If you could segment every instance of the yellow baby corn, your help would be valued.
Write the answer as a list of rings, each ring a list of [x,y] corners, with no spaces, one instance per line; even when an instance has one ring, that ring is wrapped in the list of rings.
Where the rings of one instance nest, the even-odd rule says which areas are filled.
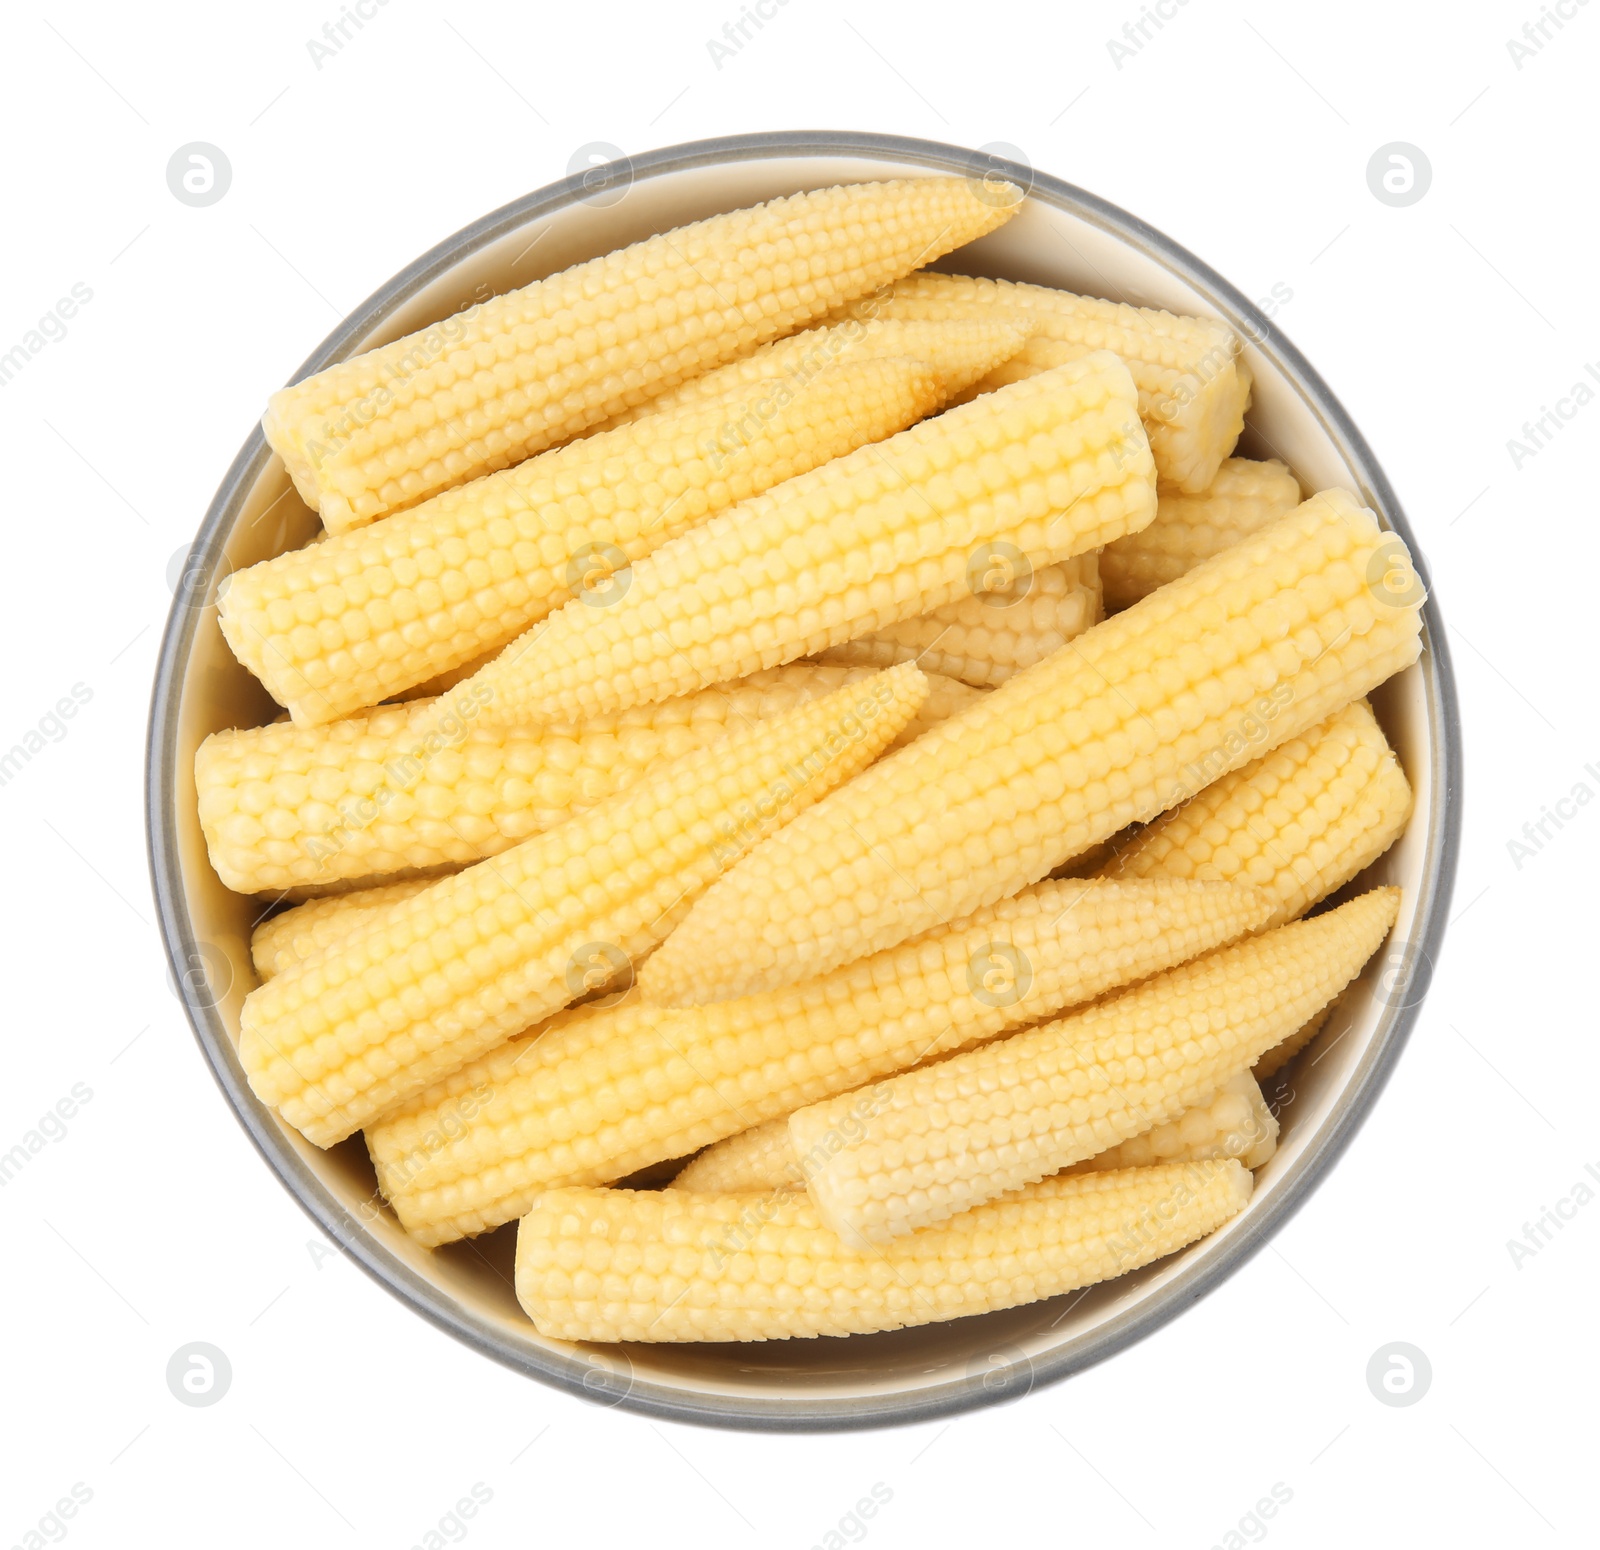
[[[562,271],[318,373],[273,395],[262,424],[268,442],[282,458],[298,490],[331,532],[340,532],[527,458],[677,383],[807,322],[1002,224],[1014,210],[987,203],[961,179],[922,178],[850,185],[796,195],[687,225]]]
[[[803,1194],[788,1190],[772,1196],[584,1189],[559,1189],[542,1194],[518,1228],[515,1282],[519,1303],[543,1336],[580,1341],[727,1341],[836,1336],[929,1324],[1048,1298],[1126,1273],[1194,1242],[1236,1215],[1249,1200],[1254,1177],[1234,1160],[1222,1160],[1049,1179],[864,1255],[842,1243]]]
[[[256,1095],[317,1145],[330,1146],[512,1035],[587,992],[596,961],[627,964],[667,935],[698,891],[757,840],[869,762],[914,714],[926,694],[926,679],[905,665],[724,737],[711,747],[691,751],[594,809],[396,904],[370,924],[250,993],[241,1010],[240,1057]]]
[[[1336,1000],[1316,1014],[1291,1035],[1266,1051],[1256,1062],[1252,1074],[1258,1083],[1266,1082],[1285,1066],[1319,1035],[1338,1011],[1340,1000]]]
[[[490,661],[498,652],[497,648],[386,697],[382,704],[397,704],[440,697],[473,675]]]
[[[435,881],[426,876],[308,901],[267,919],[253,931],[251,941],[252,961],[262,982],[319,953],[331,943],[370,921],[387,906],[414,896]]]
[[[759,849],[711,888],[641,974],[641,988],[661,1005],[698,1003],[808,978],[1004,896],[1135,821],[1148,821],[1266,750],[1301,733],[1417,658],[1422,592],[1403,545],[1346,493],[1331,490],[1097,627],[863,775]]]
[[[932,611],[819,653],[819,661],[886,667],[902,661],[915,661],[922,669],[979,686],[995,687],[1054,651],[1102,620],[1096,555],[1091,553],[1027,574],[1025,581],[965,596]]]
[[[195,757],[199,812],[213,865],[226,885],[239,892],[264,892],[464,864],[497,854],[628,787],[667,760],[717,741],[730,730],[779,714],[870,676],[871,670],[802,663],[573,727],[485,727],[477,691],[461,688],[441,700],[378,708],[324,727],[302,728],[287,722],[211,735]],[[939,690],[905,732],[918,733],[978,697],[976,690],[940,678]]]
[[[1066,1169],[1073,1174],[1231,1157],[1253,1171],[1275,1154],[1280,1126],[1264,1097],[1254,1075],[1240,1071],[1171,1120]]]
[[[1279,902],[1271,926],[1296,918],[1350,880],[1385,852],[1403,830],[1412,810],[1412,791],[1366,700],[1357,700],[1307,732],[1201,790],[1192,800],[1155,820],[1101,866],[1102,874],[1117,877],[1167,875],[1245,882],[1266,890]]]
[[[892,358],[843,362],[730,428],[728,405],[699,403],[571,444],[428,500],[370,530],[348,533],[236,572],[219,589],[219,622],[234,652],[302,726],[326,723],[495,650],[577,595],[591,614],[628,587],[627,566],[715,513],[910,425],[937,407],[945,395],[941,377],[920,361]]]
[[[1173,1119],[1062,1171],[1074,1174],[1232,1157],[1251,1170],[1262,1165],[1275,1153],[1279,1126],[1252,1073],[1241,1071]],[[707,1193],[763,1192],[805,1188],[806,1177],[790,1137],[787,1115],[723,1140],[693,1158],[667,1187]]]
[[[1139,407],[1161,481],[1186,491],[1204,491],[1240,435],[1251,386],[1251,375],[1239,355],[1240,341],[1223,322],[1104,301],[1036,285],[921,272],[899,281],[886,293],[840,309],[845,315],[870,310],[876,318],[929,321],[996,316],[1029,328],[1033,337],[976,389],[990,390],[1056,367],[1093,350],[1109,349],[1126,361],[1139,391]]]
[[[849,454],[710,519],[635,566],[626,592],[604,609],[571,604],[513,644],[478,676],[494,689],[493,715],[568,721],[671,695],[804,656],[955,600],[994,569],[997,555],[1044,566],[1094,548],[1151,520],[1155,500],[1153,474],[1128,372],[1115,356],[1103,352],[937,416],[882,442]]]
[[[1221,466],[1208,488],[1196,495],[1165,489],[1160,492],[1156,520],[1138,534],[1130,535],[1106,547],[1101,568],[1106,606],[1113,611],[1127,606],[1296,507],[1302,500],[1299,483],[1282,462],[1229,458]]]
[[[1275,1153],[1279,1126],[1251,1073],[1238,1073],[1174,1119],[1064,1170],[1075,1174],[1233,1156],[1253,1170]],[[707,1193],[740,1193],[805,1188],[806,1178],[790,1137],[786,1115],[719,1142],[696,1156],[672,1179],[668,1187]]]
[[[1354,978],[1390,929],[1398,909],[1399,889],[1377,889],[1325,914],[1280,928],[1181,965],[1079,1012],[886,1082],[797,1111],[790,1119],[791,1142],[802,1161],[809,1193],[825,1222],[853,1243],[883,1243],[1015,1189],[1177,1117],[1292,1031]]]
[[[851,361],[887,357],[903,357],[923,361],[941,378],[947,398],[963,393],[1026,343],[1026,330],[1009,323],[984,319],[943,322],[864,322],[853,319],[841,324],[808,330],[767,344],[749,354],[687,381],[607,422],[606,430],[650,415],[718,402],[728,407],[727,437],[736,445],[743,440],[739,427],[747,414],[759,421],[774,412],[771,396],[780,383],[793,389],[809,382],[818,373]]]
[[[696,1156],[677,1174],[667,1187],[705,1193],[751,1193],[804,1187],[804,1177],[790,1141],[787,1114],[722,1140]]]
[[[427,1245],[481,1232],[524,1213],[541,1188],[606,1183],[919,1062],[960,1049],[1158,971],[1254,929],[1270,907],[1269,899],[1225,885],[1150,881],[1129,885],[1076,881],[1044,884],[918,940],[778,993],[678,1012],[650,1007],[632,998],[603,1011],[565,1014],[456,1072],[367,1131],[380,1186],[407,1230]]]

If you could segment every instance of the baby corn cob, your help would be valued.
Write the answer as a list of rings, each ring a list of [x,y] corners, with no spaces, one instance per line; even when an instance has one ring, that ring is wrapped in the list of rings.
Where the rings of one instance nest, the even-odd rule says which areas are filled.
[[[370,924],[250,993],[241,1010],[240,1056],[254,1092],[315,1144],[329,1147],[510,1036],[587,992],[594,959],[631,962],[667,935],[697,892],[751,844],[869,762],[912,716],[926,695],[926,680],[907,665],[739,731],[672,761],[646,780],[587,813],[395,904]]]
[[[858,184],[795,195],[681,227],[534,282],[285,388],[272,397],[262,427],[302,496],[336,534],[536,454],[685,379],[752,349],[999,226],[1013,212],[984,202],[960,179],[923,178]]]
[[[1045,1180],[864,1256],[839,1241],[804,1195],[789,1190],[775,1196],[567,1188],[544,1193],[519,1226],[515,1278],[517,1299],[540,1333],[552,1338],[593,1341],[731,1341],[845,1335],[928,1324],[1048,1298],[1113,1277],[1160,1259],[1220,1227],[1248,1203],[1253,1176],[1232,1159]]]
[[[926,363],[941,379],[946,398],[962,394],[1025,344],[1026,329],[1003,321],[983,319],[946,322],[885,322],[850,319],[841,324],[808,330],[764,345],[750,354],[689,380],[607,421],[606,430],[651,415],[717,402],[727,406],[730,437],[739,440],[737,425],[746,413],[762,418],[773,410],[760,407],[778,383],[800,386],[817,374],[849,361],[887,357],[905,357]]]
[[[870,676],[871,670],[798,664],[573,727],[483,727],[478,691],[461,689],[440,701],[383,707],[323,727],[302,728],[286,722],[212,734],[195,758],[199,811],[214,869],[230,889],[258,893],[472,862],[499,853],[632,785],[666,760],[717,741],[731,729],[782,713]],[[940,679],[938,696],[905,731],[919,733],[978,696],[975,690]]]
[[[368,1142],[381,1188],[409,1232],[430,1245],[486,1230],[526,1212],[541,1188],[606,1183],[932,1057],[947,1054],[1138,979],[1255,929],[1271,901],[1221,884],[1046,883],[911,943],[778,993],[684,1011],[661,1010],[630,1000],[603,1011],[566,1014],[466,1066],[368,1129]]]
[[[398,704],[437,698],[472,676],[490,661],[499,651],[495,648],[458,666],[439,673],[428,679],[387,696],[382,704]]]
[[[1265,750],[1299,734],[1416,659],[1422,592],[1402,544],[1344,492],[1331,490],[1097,627],[857,779],[758,850],[710,889],[640,976],[645,996],[661,1004],[698,1003],[809,977],[1011,893],[1132,822],[1147,821]]]
[[[1335,1000],[1317,1013],[1293,1034],[1267,1050],[1256,1062],[1252,1074],[1258,1083],[1266,1082],[1286,1065],[1318,1036],[1338,1009],[1339,1001]]]
[[[714,1194],[749,1193],[804,1187],[804,1177],[790,1141],[786,1114],[719,1141],[690,1161],[669,1184],[667,1188]]]
[[[954,600],[968,591],[972,573],[987,574],[996,551],[1043,566],[1094,548],[1151,520],[1155,498],[1152,470],[1126,367],[1102,352],[941,415],[789,481],[704,523],[635,566],[627,593],[603,610],[571,604],[512,645],[478,676],[494,689],[493,715],[546,720],[576,719],[655,699],[801,657]]]
[[[348,533],[235,572],[219,590],[219,622],[234,653],[302,725],[324,724],[496,649],[578,594],[589,614],[628,586],[627,565],[729,506],[912,424],[938,406],[944,395],[941,377],[921,362],[899,358],[851,360],[816,374],[781,400],[775,392],[734,427],[727,403],[699,403],[576,442],[433,498],[369,531]],[[993,358],[992,344],[971,365]]]
[[[1267,1104],[1255,1077],[1248,1071],[1235,1074],[1175,1118],[1066,1169],[1072,1174],[1235,1157],[1248,1169],[1259,1168],[1275,1154],[1280,1123]]]
[[[1247,882],[1268,892],[1279,902],[1270,926],[1297,918],[1377,860],[1403,830],[1412,810],[1412,791],[1366,700],[1355,701],[1307,732],[1206,787],[1185,805],[1162,815],[1101,866],[1103,875],[1143,877],[1165,875]]]
[[[1242,1071],[1172,1120],[1073,1166],[1066,1172],[1079,1173],[1234,1156],[1253,1170],[1274,1154],[1279,1127],[1252,1074]],[[707,1193],[741,1193],[804,1188],[806,1179],[789,1134],[787,1115],[723,1140],[693,1158],[667,1187]]]
[[[1282,462],[1231,458],[1223,462],[1210,486],[1197,495],[1164,489],[1160,493],[1156,520],[1142,531],[1109,544],[1102,557],[1102,575],[1106,604],[1112,611],[1126,607],[1298,506],[1302,498],[1297,480]]]
[[[1029,328],[1031,340],[975,388],[981,393],[1057,367],[1094,350],[1110,349],[1126,361],[1139,391],[1139,407],[1161,482],[1192,493],[1206,489],[1240,434],[1251,385],[1250,373],[1239,355],[1240,341],[1223,322],[1088,298],[1038,285],[920,272],[895,283],[888,292],[840,309],[847,314],[869,309],[878,318],[931,321],[996,316]]]
[[[367,924],[388,906],[415,896],[436,880],[424,877],[311,900],[275,915],[254,929],[251,941],[252,961],[262,982],[314,956],[336,940]]]
[[[986,688],[1000,685],[1021,669],[1031,666],[1102,620],[1096,555],[1091,553],[1028,574],[1024,581],[991,591],[977,592],[924,614],[819,653],[819,661],[887,667],[901,661],[916,661],[922,669]]]
[[[823,1220],[852,1243],[883,1243],[1015,1189],[1177,1117],[1292,1031],[1354,978],[1390,929],[1398,909],[1399,889],[1377,889],[1327,913],[1215,951],[1077,1013],[878,1085],[797,1111],[790,1119],[790,1137]]]

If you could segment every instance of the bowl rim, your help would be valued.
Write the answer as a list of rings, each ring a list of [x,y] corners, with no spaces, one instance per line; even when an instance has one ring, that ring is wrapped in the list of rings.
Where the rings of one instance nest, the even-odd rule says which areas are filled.
[[[1458,701],[1439,606],[1430,587],[1423,609],[1423,683],[1432,780],[1418,903],[1408,954],[1365,1060],[1306,1149],[1295,1159],[1245,1233],[1095,1329],[1028,1361],[1027,1383],[974,1384],[967,1378],[913,1391],[821,1400],[773,1399],[694,1391],[616,1377],[610,1367],[514,1343],[496,1324],[465,1309],[383,1246],[318,1178],[252,1096],[223,1021],[183,972],[198,950],[176,839],[177,751],[183,679],[203,612],[175,597],[156,662],[146,749],[147,845],[155,907],[172,977],[200,1049],[239,1123],[285,1188],[337,1246],[385,1289],[448,1334],[504,1365],[584,1398],[666,1420],[749,1430],[830,1431],[922,1423],[1009,1398],[1084,1370],[1148,1336],[1216,1288],[1277,1234],[1328,1174],[1376,1103],[1410,1035],[1445,931],[1460,844],[1462,753]],[[1415,555],[1425,585],[1429,581],[1409,525],[1386,475],[1339,399],[1276,325],[1227,280],[1156,228],[1077,186],[1005,158],[944,143],[877,133],[797,130],[714,137],[662,148],[567,177],[494,210],[433,247],[373,292],[320,343],[290,380],[297,381],[342,358],[400,305],[470,254],[527,221],[572,206],[613,178],[633,181],[712,165],[833,155],[885,160],[958,175],[1011,177],[1033,197],[1127,242],[1190,285],[1279,369],[1358,478],[1363,497]],[[257,424],[222,479],[189,553],[207,597],[242,505],[271,456]]]

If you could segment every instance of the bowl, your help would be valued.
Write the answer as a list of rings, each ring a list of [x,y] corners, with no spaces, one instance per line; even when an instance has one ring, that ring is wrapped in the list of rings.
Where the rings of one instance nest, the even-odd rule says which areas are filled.
[[[1276,1156],[1260,1172],[1250,1206],[1220,1231],[1168,1259],[1081,1294],[934,1326],[867,1336],[743,1345],[579,1346],[540,1337],[518,1308],[510,1286],[515,1226],[434,1252],[414,1244],[381,1202],[361,1137],[321,1152],[279,1121],[250,1091],[236,1052],[240,1003],[255,983],[248,938],[262,905],[226,890],[210,868],[196,812],[193,753],[211,731],[269,721],[278,709],[223,643],[213,600],[223,575],[307,541],[319,524],[253,427],[202,522],[168,622],[156,671],[147,748],[148,847],[160,930],[189,1019],[225,1099],[279,1180],[329,1235],[384,1288],[441,1329],[518,1371],[599,1402],[679,1421],[759,1429],[833,1429],[917,1422],[1017,1396],[1104,1359],[1169,1322],[1260,1250],[1332,1168],[1384,1087],[1417,1013],[1444,930],[1458,847],[1461,751],[1456,700],[1436,598],[1425,604],[1422,659],[1379,690],[1373,702],[1418,795],[1412,823],[1369,880],[1403,884],[1403,905],[1390,945],[1356,983],[1312,1062],[1298,1066]],[[1417,551],[1390,484],[1339,401],[1269,318],[1205,265],[1150,226],[1080,189],[1011,161],[931,142],[868,134],[795,132],[703,140],[591,169],[494,211],[426,253],[367,299],[309,356],[300,377],[448,315],[485,284],[500,292],[682,222],[836,182],[933,173],[1011,179],[1028,197],[1012,221],[945,261],[946,267],[1226,318],[1246,342],[1256,389],[1241,451],[1286,459],[1307,487],[1349,486]]]

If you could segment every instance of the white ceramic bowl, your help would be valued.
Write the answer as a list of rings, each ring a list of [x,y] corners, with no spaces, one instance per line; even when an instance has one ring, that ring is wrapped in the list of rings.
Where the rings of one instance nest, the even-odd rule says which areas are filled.
[[[1353,993],[1345,1035],[1297,1070],[1279,1147],[1242,1215],[1189,1250],[1087,1293],[927,1328],[851,1338],[744,1345],[583,1347],[541,1338],[517,1308],[510,1285],[515,1226],[434,1252],[416,1246],[376,1200],[373,1174],[359,1136],[325,1153],[309,1145],[252,1097],[235,1053],[240,1002],[255,982],[247,942],[258,904],[225,890],[210,868],[197,818],[192,759],[200,740],[218,728],[263,724],[277,709],[222,641],[213,600],[220,576],[303,543],[318,526],[253,428],[204,518],[164,638],[154,688],[148,752],[148,827],[153,882],[164,940],[198,1040],[228,1102],[278,1177],[318,1223],[381,1284],[439,1327],[514,1368],[599,1401],[676,1419],[756,1428],[839,1428],[917,1421],[1014,1396],[1103,1359],[1176,1316],[1260,1248],[1326,1174],[1377,1097],[1405,1041],[1443,932],[1456,855],[1460,744],[1455,698],[1436,600],[1427,603],[1423,659],[1380,691],[1375,704],[1418,795],[1410,829],[1373,872],[1405,888],[1400,918],[1385,961],[1372,964]],[[1009,177],[1029,190],[1025,206],[1009,224],[947,260],[946,267],[1226,318],[1246,340],[1256,388],[1242,451],[1286,459],[1307,487],[1350,486],[1416,549],[1389,484],[1339,402],[1275,326],[1230,285],[1154,229],[1084,192],[1028,168],[940,144],[855,133],[791,133],[710,140],[664,150],[563,181],[494,212],[428,252],[363,303],[306,361],[301,376],[450,314],[485,281],[498,292],[686,221],[831,183],[935,172]]]

